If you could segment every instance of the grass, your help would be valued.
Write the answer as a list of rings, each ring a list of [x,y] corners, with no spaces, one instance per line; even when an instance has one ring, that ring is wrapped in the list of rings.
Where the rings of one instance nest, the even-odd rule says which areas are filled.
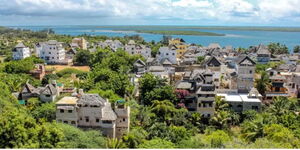
[[[159,34],[170,35],[188,35],[205,36],[225,36],[225,34],[221,34],[209,32],[193,31],[178,31],[180,30],[175,31],[165,30],[135,30],[136,32],[141,33]]]
[[[60,71],[67,68],[71,68],[83,71],[90,71],[90,67],[88,66],[75,66],[61,65],[48,65],[47,64],[46,69],[50,69],[54,68],[56,72]]]

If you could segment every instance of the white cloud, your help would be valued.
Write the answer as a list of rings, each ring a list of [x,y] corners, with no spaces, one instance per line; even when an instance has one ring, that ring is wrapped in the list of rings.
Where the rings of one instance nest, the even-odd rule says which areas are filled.
[[[95,17],[104,18],[136,19],[153,20],[163,20],[167,19],[174,20],[198,20],[200,21],[211,20],[227,22],[254,22],[252,21],[261,22],[270,22],[283,19],[298,20],[294,18],[299,18],[300,14],[300,9],[297,7],[300,6],[300,0],[262,0],[255,2],[249,2],[252,0],[176,0],[178,1],[170,0],[0,0],[0,16],[8,16],[12,15],[37,17],[41,16],[64,17],[78,18],[82,17],[86,18],[90,17],[95,18]]]

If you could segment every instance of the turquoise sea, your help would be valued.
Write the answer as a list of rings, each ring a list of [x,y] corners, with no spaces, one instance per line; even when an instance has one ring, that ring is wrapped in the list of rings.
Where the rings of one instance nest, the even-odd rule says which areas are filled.
[[[192,27],[190,28],[186,27],[182,28],[174,28],[174,26],[164,26],[164,30],[184,30],[199,31],[226,34],[226,36],[204,36],[182,35],[172,35],[172,37],[176,37],[183,38],[187,43],[191,43],[200,44],[206,46],[212,43],[218,43],[222,46],[232,45],[234,48],[241,47],[247,48],[250,46],[257,45],[261,43],[266,44],[273,42],[279,42],[288,46],[291,51],[295,45],[300,45],[300,32],[294,32],[272,31],[262,31],[240,30],[234,29],[236,30],[213,29],[196,29]],[[24,26],[12,27],[17,28],[36,30],[41,30],[47,28],[51,28],[58,34],[74,35],[75,36],[84,34],[95,35],[103,35],[112,37],[115,36],[136,35],[137,34],[143,37],[147,41],[160,41],[163,35],[158,34],[138,33],[131,30],[135,30],[139,29],[146,30],[162,30],[157,28],[157,26],[141,26],[133,28],[130,26],[79,26],[71,25],[73,26]]]

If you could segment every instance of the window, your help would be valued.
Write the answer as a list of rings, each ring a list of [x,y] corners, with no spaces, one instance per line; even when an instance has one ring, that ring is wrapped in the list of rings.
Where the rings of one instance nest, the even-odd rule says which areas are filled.
[[[250,70],[249,73],[252,74],[252,70]]]
[[[89,117],[85,117],[86,122],[89,122]]]
[[[243,106],[241,105],[236,106],[239,108],[240,108]]]
[[[68,124],[68,121],[62,121],[67,124]]]
[[[207,114],[208,119],[211,115],[209,114]]]
[[[50,97],[52,95],[45,95],[46,97]]]
[[[123,122],[127,121],[125,120],[127,119],[123,118]]]
[[[80,120],[82,120],[82,117],[80,117]]]
[[[54,57],[51,58],[54,59]]]
[[[166,55],[169,55],[167,52]]]
[[[74,126],[75,122],[76,121],[71,121],[71,125],[72,123]]]
[[[110,120],[102,120],[102,123],[105,124],[112,124],[112,121]]]
[[[198,107],[201,107],[201,103],[200,104],[199,102]]]
[[[51,54],[51,52],[48,53]]]
[[[68,110],[68,113],[72,113],[72,110]]]
[[[172,53],[173,57],[175,54],[176,53]]]
[[[100,121],[100,119],[98,118],[96,118],[96,122],[99,123]]]
[[[213,104],[211,103],[209,103],[209,107],[212,107]]]
[[[257,111],[258,110],[258,106],[252,106],[252,109]]]
[[[64,113],[64,110],[62,109],[60,109],[60,113]]]

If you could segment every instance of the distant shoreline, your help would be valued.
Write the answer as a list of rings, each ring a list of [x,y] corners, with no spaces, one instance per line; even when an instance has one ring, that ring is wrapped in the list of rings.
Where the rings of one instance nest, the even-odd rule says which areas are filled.
[[[138,33],[144,33],[155,34],[172,35],[187,35],[204,36],[225,36],[225,34],[221,34],[210,32],[193,31],[189,31],[173,30],[131,30],[134,31]],[[113,30],[116,31],[131,31],[129,30]]]
[[[145,25],[147,26],[95,26],[98,28],[106,28],[131,29],[137,29],[135,28],[142,29],[151,28],[160,30],[167,29],[197,29],[214,30],[230,30],[249,31],[266,31],[285,32],[300,32],[300,27],[267,27],[249,26],[250,27],[242,26],[151,26]]]

